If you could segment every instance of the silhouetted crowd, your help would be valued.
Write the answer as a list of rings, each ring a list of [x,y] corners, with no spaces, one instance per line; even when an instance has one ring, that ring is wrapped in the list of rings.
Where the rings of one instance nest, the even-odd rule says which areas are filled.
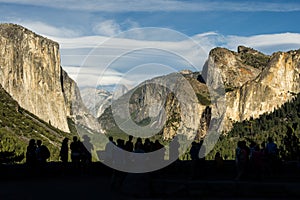
[[[164,147],[158,140],[155,140],[155,142],[150,141],[150,139],[148,138],[146,138],[144,144],[141,138],[137,138],[135,144],[133,144],[133,135],[132,137],[131,134],[125,144],[125,141],[121,139],[117,139],[117,143],[116,143],[111,135],[109,138],[109,143],[107,143],[106,148],[106,152],[109,152],[110,145],[114,145],[120,148],[129,152],[140,153],[146,153],[155,151],[160,149]]]
[[[69,139],[65,137],[62,143],[59,155],[60,159],[63,163],[67,163],[69,160],[69,150],[71,150],[71,155],[70,153],[71,160],[75,167],[79,167],[82,164],[86,164],[91,162],[92,161],[92,157],[91,153],[93,149],[93,145],[90,143],[90,139],[87,135],[83,136],[83,142],[80,141],[77,136],[74,136],[70,146],[68,145]],[[26,162],[30,167],[34,167],[40,165],[44,165],[50,157],[50,152],[48,148],[44,145],[43,145],[41,140],[30,139],[28,147],[27,145],[26,158]]]
[[[258,144],[252,141],[248,147],[246,141],[239,141],[235,150],[236,178],[234,179],[239,180],[251,176],[262,180],[266,176],[271,176],[277,173],[281,162],[279,155],[280,148],[276,145],[270,136],[265,143]],[[113,136],[109,136],[109,141],[106,145],[104,151],[105,155],[101,158],[98,156],[101,160],[122,164],[122,160],[124,156],[120,153],[124,150],[128,152],[139,153],[147,153],[162,150],[160,155],[158,154],[162,162],[168,161],[177,161],[180,155],[180,144],[177,137],[174,137],[173,141],[169,143],[169,155],[165,154],[165,146],[160,143],[159,140],[152,141],[148,138],[143,141],[141,138],[136,138],[134,144],[133,140],[133,136],[129,136],[127,141],[118,138],[115,143]],[[63,164],[72,161],[74,167],[80,167],[92,162],[92,153],[94,149],[89,137],[85,135],[82,142],[78,137],[74,136],[72,141],[69,146],[69,139],[65,137],[62,143],[59,156]],[[26,163],[30,166],[44,166],[47,161],[50,157],[50,150],[39,140],[31,139],[27,148],[26,157]],[[202,145],[202,141],[198,142],[193,141],[189,153],[191,159],[190,164],[190,177],[197,178],[202,176],[203,168],[205,164],[205,146]],[[218,151],[215,156],[215,165],[218,172],[222,171],[224,164],[222,155]],[[115,151],[114,149],[123,150],[121,151]],[[128,164],[135,163],[130,161]],[[295,157],[293,153],[291,155]]]
[[[248,175],[249,173],[260,179],[267,175],[273,175],[277,171],[279,164],[279,153],[278,148],[271,137],[269,137],[267,143],[263,143],[260,145],[252,141],[249,147],[247,146],[245,141],[240,141],[238,142],[235,154],[235,160],[236,164],[237,172],[236,180],[239,180],[244,177]],[[218,158],[216,154],[216,159]]]
[[[50,152],[48,148],[44,145],[43,145],[41,140],[39,140],[31,139],[27,148],[26,156],[26,160],[27,164],[31,166],[35,166],[39,165],[41,166],[45,164],[48,158],[50,158]]]

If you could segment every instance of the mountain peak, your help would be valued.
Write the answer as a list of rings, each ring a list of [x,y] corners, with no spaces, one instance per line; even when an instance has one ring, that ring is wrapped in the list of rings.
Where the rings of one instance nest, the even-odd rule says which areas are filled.
[[[29,35],[29,38],[37,38],[37,37],[49,43],[55,44],[58,48],[59,44],[58,43],[54,41],[40,35],[39,35],[32,31],[20,25],[11,23],[3,23],[1,24],[0,25],[0,34],[3,38],[4,37],[17,41],[18,41],[22,40],[25,36],[27,38]]]
[[[239,54],[244,53],[259,54],[263,54],[257,50],[254,49],[249,47],[244,46],[240,45],[242,46],[238,46],[237,51]]]

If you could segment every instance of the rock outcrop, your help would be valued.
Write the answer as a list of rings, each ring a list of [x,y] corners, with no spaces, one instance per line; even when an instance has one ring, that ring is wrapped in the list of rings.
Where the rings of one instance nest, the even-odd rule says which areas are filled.
[[[231,92],[226,93],[227,107],[226,116],[224,120],[225,126],[225,131],[229,130],[233,121],[240,121],[252,118],[258,118],[261,114],[271,112],[296,96],[294,95],[300,92],[300,51],[281,52],[275,53],[270,57],[270,60],[260,74],[254,79],[245,83],[245,84]]]
[[[145,137],[150,136],[146,134],[162,133],[165,140],[171,139],[177,134],[185,133],[189,139],[205,134],[209,122],[201,119],[201,114],[207,112],[207,106],[209,103],[209,97],[206,85],[198,80],[200,73],[185,72],[183,73],[174,73],[145,81],[118,99],[113,101],[111,107],[107,109],[99,119],[101,125],[105,130],[110,130],[117,126],[128,134],[132,134],[138,136]]]
[[[59,44],[55,42],[37,35],[34,33],[24,28],[17,25],[7,24],[0,24],[0,83],[3,87],[20,105],[45,121],[50,123],[54,126],[64,131],[69,131],[67,120],[68,113],[66,107],[62,86],[61,78],[62,70],[60,64]]]
[[[159,124],[164,121],[162,132],[164,139],[168,139],[173,138],[176,133],[183,133],[196,127],[196,138],[204,137],[212,124],[219,127],[212,129],[225,133],[230,130],[234,122],[240,121],[252,118],[258,118],[261,114],[271,112],[293,98],[296,94],[300,92],[300,50],[287,52],[279,52],[269,56],[250,48],[240,46],[237,53],[223,48],[216,48],[211,51],[202,73],[194,73],[184,70],[181,74],[183,79],[179,78],[177,83],[172,85],[172,74],[154,79],[143,83],[130,92],[125,94],[130,96],[129,106],[130,116],[138,125],[143,125],[147,121],[155,124]],[[109,129],[114,125],[110,112],[112,111],[108,108],[100,118],[100,122],[105,127]],[[157,109],[155,113],[159,113],[156,117],[154,121],[149,121],[149,116],[151,119],[151,109]],[[186,86],[181,85],[186,79],[194,90],[188,92]],[[165,81],[167,86],[172,88],[173,93],[159,86]],[[197,103],[190,100],[191,92],[197,96]],[[164,116],[162,117],[160,110],[164,110]],[[125,117],[120,114],[120,118]]]
[[[0,24],[0,83],[7,92],[25,109],[29,111],[51,125],[69,133],[69,128],[67,118],[70,117],[75,119],[79,115],[84,116],[89,118],[90,116],[84,106],[81,99],[79,90],[76,84],[67,74],[62,68],[60,64],[60,56],[58,43],[38,35],[27,29],[18,25],[10,24]]]

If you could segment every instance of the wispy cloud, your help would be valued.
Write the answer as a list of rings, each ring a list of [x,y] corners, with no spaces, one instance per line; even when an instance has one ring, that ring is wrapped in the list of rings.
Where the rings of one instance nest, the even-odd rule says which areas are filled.
[[[209,32],[196,35],[191,38],[180,33],[169,29],[155,28],[146,28],[134,29],[118,36],[114,37],[96,36],[82,37],[65,37],[59,32],[55,31],[60,29],[46,24],[36,22],[28,27],[35,27],[36,31],[53,40],[60,44],[62,65],[72,78],[76,80],[81,87],[90,86],[95,87],[99,82],[103,85],[110,85],[115,84],[121,81],[128,85],[134,85],[146,79],[180,70],[187,68],[194,71],[201,70],[210,50],[215,47],[220,46],[234,50],[240,45],[248,46],[257,49],[266,53],[271,53],[275,51],[284,51],[300,48],[300,33],[288,33],[257,35],[247,37],[234,35],[228,36],[213,32]],[[61,37],[51,36],[51,34],[60,36]]]
[[[80,63],[82,68],[87,67],[90,71],[84,74],[84,78],[76,81],[82,86],[87,84],[95,86],[98,82],[87,81],[94,78],[88,78],[88,74],[95,78],[95,74],[99,75],[97,81],[102,75],[101,84],[106,85],[113,84],[114,81],[120,81],[123,76],[123,81],[131,85],[156,76],[166,74],[186,68],[193,70],[193,68],[188,66],[189,62],[182,62],[181,56],[192,63],[196,63],[198,70],[200,70],[210,50],[215,47],[220,46],[236,51],[237,46],[242,45],[248,46],[259,50],[265,53],[269,54],[276,51],[286,51],[300,48],[300,33],[284,33],[278,34],[258,35],[246,37],[236,36],[226,36],[216,33],[211,32],[197,35],[192,38],[197,45],[193,45],[188,41],[154,41],[138,40],[119,38],[110,38],[111,41],[106,43],[103,37],[99,37],[98,41],[95,37],[78,38],[73,41],[72,47],[68,45],[66,47],[73,50],[78,51],[78,55],[82,55],[80,52],[86,51],[80,47],[88,47],[84,44],[90,44],[91,51],[94,44],[96,48],[91,54],[82,57],[86,61]],[[143,63],[151,63],[152,61],[158,64],[169,66],[172,70],[161,70],[164,68],[151,68],[151,64],[143,67]],[[104,68],[110,64],[109,68],[119,72],[116,74],[106,73]],[[122,58],[117,60],[116,64],[109,63],[122,54]],[[139,70],[131,71],[137,64],[142,66]],[[66,54],[62,54],[62,61],[67,63]],[[64,49],[64,38],[58,39]],[[139,48],[146,48],[143,50],[133,53],[133,51]],[[73,62],[77,56],[76,53],[72,59],[72,55],[69,60]],[[146,47],[156,49],[156,51],[149,51]],[[151,70],[158,71],[154,74],[151,74]],[[162,51],[164,49],[175,54]],[[128,55],[123,53],[129,52]],[[128,76],[128,72],[132,73]]]
[[[32,0],[0,0],[0,2],[20,4],[29,5],[44,6],[48,7],[72,10],[97,11],[110,12],[125,12],[136,11],[140,12],[147,11],[145,12],[160,11],[236,11],[249,12],[260,11],[283,12],[300,11],[300,4],[298,3],[286,1],[281,3],[277,1],[226,1],[216,0],[212,1],[204,0],[199,1],[161,0],[149,0],[145,1],[135,0],[128,1],[120,0],[114,0],[110,1],[102,0],[63,0],[65,1],[57,0],[38,0],[40,1]]]
[[[102,21],[96,24],[93,29],[94,33],[101,35],[108,36],[113,36],[119,34],[121,32],[121,28],[119,24],[114,20],[104,20],[106,21]]]
[[[10,23],[20,24],[25,27],[37,33],[37,34],[50,36],[53,37],[60,37],[69,38],[67,37],[73,38],[81,35],[80,31],[63,27],[55,27],[43,22],[39,21],[34,21],[18,19],[10,19],[9,22]]]
[[[300,48],[300,34],[298,33],[281,33],[277,34],[272,34],[258,35],[246,37],[236,36],[227,36],[226,39],[226,46],[231,49],[234,48],[238,45],[243,45],[248,46],[262,50],[267,49],[273,48],[273,51],[280,51],[278,50],[284,51],[293,48]],[[288,47],[286,49],[282,49],[283,45],[284,46]],[[270,52],[265,52],[268,53]]]

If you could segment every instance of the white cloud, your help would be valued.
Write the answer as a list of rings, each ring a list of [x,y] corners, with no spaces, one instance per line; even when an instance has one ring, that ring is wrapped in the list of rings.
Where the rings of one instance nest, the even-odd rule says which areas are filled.
[[[76,31],[72,30],[74,29],[70,29],[63,27],[55,27],[39,21],[30,21],[16,20],[12,20],[11,23],[14,23],[19,24],[39,34],[44,35],[55,37],[65,37],[63,38],[71,37],[75,37],[80,35],[80,32]]]
[[[234,36],[230,36],[226,37],[227,42],[226,46],[231,49],[232,49],[239,45],[243,45],[248,46],[259,49],[268,47],[268,46],[273,48],[273,51],[277,51],[281,50],[284,51],[284,49],[279,49],[281,46],[286,45],[298,46],[299,49],[300,47],[300,34],[298,33],[281,33],[279,34],[269,34],[252,36],[248,37]]]
[[[145,1],[135,0],[128,1],[122,0],[113,0],[109,1],[105,0],[63,0],[65,1],[57,0],[38,0],[40,1],[32,0],[0,0],[0,2],[11,3],[15,3],[27,5],[33,5],[74,10],[96,11],[111,12],[119,12],[142,11],[211,11],[241,11],[245,12],[264,11],[281,12],[300,11],[300,3],[281,2],[283,3],[276,2],[260,1],[262,2],[254,1],[256,2],[246,1],[247,2],[239,1],[224,1],[216,0],[212,1],[204,0],[199,1],[161,0],[149,0]]]
[[[283,51],[300,48],[300,33],[284,33],[276,34],[256,35],[247,37],[243,36],[226,36],[213,32],[198,34],[191,38],[180,33],[169,29],[151,28],[143,28],[127,31],[125,35],[127,38],[98,36],[80,37],[74,37],[70,38],[71,33],[64,37],[60,36],[65,34],[62,34],[59,29],[39,22],[30,22],[27,27],[32,27],[36,29],[38,33],[43,32],[45,36],[59,43],[61,50],[61,57],[62,65],[78,83],[80,86],[91,85],[95,86],[101,77],[101,84],[106,85],[110,85],[118,82],[123,78],[127,85],[131,85],[141,81],[146,77],[167,73],[167,70],[154,69],[159,72],[151,73],[149,66],[143,70],[132,70],[150,63],[157,65],[168,66],[176,71],[191,67],[195,70],[201,70],[210,50],[215,47],[220,46],[234,50],[240,45],[244,45],[269,53],[277,51]],[[57,35],[60,37],[55,37],[50,35]],[[132,73],[130,76],[128,76],[128,72]],[[67,66],[77,66],[72,68]],[[133,38],[129,38],[130,34]],[[151,37],[152,33],[155,36]],[[132,39],[136,37],[139,39]]]
[[[91,49],[96,46],[101,42],[103,43],[92,52],[82,64],[87,65],[90,69],[89,73],[84,74],[93,76],[101,71],[104,77],[101,82],[103,85],[116,83],[121,80],[121,77],[125,78],[126,84],[135,84],[133,81],[140,82],[146,78],[150,78],[149,68],[145,70],[136,71],[130,75],[126,75],[126,71],[131,70],[138,65],[146,64],[152,61],[159,64],[168,65],[175,70],[180,70],[188,67],[182,61],[180,56],[181,56],[196,66],[200,70],[210,50],[215,47],[220,46],[234,50],[240,45],[248,46],[257,49],[266,53],[271,53],[277,51],[284,51],[300,48],[300,34],[296,33],[287,33],[263,35],[258,35],[246,37],[236,36],[224,36],[213,32],[196,35],[192,38],[195,43],[188,40],[175,42],[165,41],[154,41],[138,40],[119,38],[111,38],[107,40],[103,40],[103,37],[99,37],[98,41],[93,37],[89,38],[85,37],[86,43],[91,44]],[[115,57],[122,55],[122,58],[114,65],[110,65],[109,68],[118,72],[117,74],[105,73],[105,68]],[[80,47],[86,47],[82,39],[78,38],[78,44],[75,39],[72,48],[78,48],[78,54],[80,54]],[[88,80],[93,80],[86,77],[86,80],[77,80],[79,84],[87,84]],[[161,74],[167,74],[167,71],[160,70]],[[64,40],[60,39],[62,46],[64,48]],[[144,48],[146,49],[138,50],[140,48]],[[154,50],[150,51],[152,47]],[[94,44],[90,41],[93,40]],[[195,45],[196,42],[199,46]],[[154,75],[160,75],[158,73]]]
[[[100,71],[94,68],[92,68],[85,66],[78,67],[68,66],[63,66],[64,70],[68,73],[70,77],[78,83],[79,87],[83,88],[86,87],[91,87],[95,88],[99,85],[105,86],[110,85],[114,85],[121,82],[125,85],[134,85],[135,81],[128,79],[124,78],[122,73],[109,69],[103,75],[103,71]]]
[[[106,36],[113,36],[119,34],[121,32],[121,28],[119,24],[114,20],[106,20],[99,23],[94,26],[93,31],[97,34],[103,35]]]

